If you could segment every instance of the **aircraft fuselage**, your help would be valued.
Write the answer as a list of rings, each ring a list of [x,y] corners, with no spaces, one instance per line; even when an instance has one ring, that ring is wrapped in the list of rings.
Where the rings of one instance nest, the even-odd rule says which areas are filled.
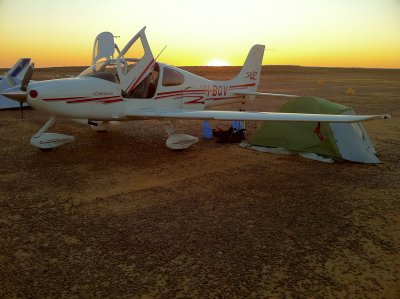
[[[117,83],[94,77],[82,77],[43,81],[30,84],[27,96],[27,102],[35,109],[47,112],[58,117],[98,120],[127,120],[125,114],[127,110],[152,108],[165,109],[202,110],[214,106],[245,101],[244,97],[232,94],[233,92],[245,88],[241,85],[230,85],[230,81],[212,81],[182,70],[160,63],[160,74],[154,95],[149,98],[130,98],[123,95]],[[184,76],[183,84],[168,86],[163,86],[163,70],[165,66]]]

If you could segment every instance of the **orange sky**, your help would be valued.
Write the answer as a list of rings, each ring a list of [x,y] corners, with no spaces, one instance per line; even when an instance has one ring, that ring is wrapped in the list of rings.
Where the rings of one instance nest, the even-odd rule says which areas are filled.
[[[143,26],[147,26],[146,34],[155,57],[166,44],[168,46],[158,60],[175,65],[205,65],[215,59],[222,59],[233,65],[241,65],[252,45],[257,43],[265,44],[268,50],[264,56],[263,64],[287,64],[311,66],[342,66],[400,68],[400,0],[394,0],[283,0],[279,1],[265,0],[252,0],[239,2],[206,0],[201,1],[179,0],[163,0],[143,1],[121,0],[112,1],[98,0],[0,0],[0,67],[10,67],[19,57],[31,57],[38,67],[77,65],[86,65],[90,64],[94,39],[101,31],[110,31],[120,36],[115,42],[121,47]]]

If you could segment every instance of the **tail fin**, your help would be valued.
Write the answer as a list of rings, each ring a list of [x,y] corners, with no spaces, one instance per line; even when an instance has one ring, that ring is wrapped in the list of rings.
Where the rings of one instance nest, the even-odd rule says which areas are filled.
[[[12,76],[10,77],[16,78],[20,80],[22,80],[27,70],[31,60],[30,58],[22,58],[18,60],[14,65],[7,73],[7,75]]]
[[[241,89],[245,89],[249,91],[256,91],[260,80],[262,63],[265,47],[264,45],[254,45],[251,49],[241,70],[239,74],[235,78],[231,80],[231,84]]]

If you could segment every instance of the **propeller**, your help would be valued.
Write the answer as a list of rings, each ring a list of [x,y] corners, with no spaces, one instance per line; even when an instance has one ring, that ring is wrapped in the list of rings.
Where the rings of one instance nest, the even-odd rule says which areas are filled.
[[[8,98],[16,101],[19,102],[20,106],[21,117],[23,120],[23,103],[27,101],[27,88],[32,77],[34,70],[34,63],[30,64],[23,78],[20,86],[15,86],[16,84],[14,80],[10,77],[10,79],[7,75],[7,79],[10,85],[15,87],[8,89],[1,93],[4,96]]]

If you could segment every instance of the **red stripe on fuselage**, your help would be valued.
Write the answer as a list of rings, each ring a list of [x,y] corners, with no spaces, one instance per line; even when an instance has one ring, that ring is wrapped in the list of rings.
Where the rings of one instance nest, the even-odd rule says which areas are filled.
[[[178,93],[201,93],[199,92],[203,93],[207,91],[205,90],[192,90],[186,89],[188,90],[179,90],[175,91],[163,92],[157,93],[157,97],[159,95],[164,95]]]
[[[117,98],[119,99],[113,99],[102,101],[103,104],[113,103],[116,102],[120,102],[124,100],[121,98]]]
[[[204,100],[205,101],[203,96],[195,95],[193,96],[183,96],[186,98],[196,98],[196,99],[186,102],[183,103],[185,104],[204,104]]]
[[[95,101],[101,101],[105,103],[109,103],[123,101],[123,99],[119,96],[109,96],[105,97],[99,97],[95,98],[87,97],[78,97],[62,98],[58,98],[42,99],[45,101],[66,101],[67,104],[82,103],[90,102]]]
[[[181,90],[179,91],[175,91],[158,93],[155,99],[172,98],[176,99],[178,97],[191,97],[198,96],[206,93],[205,92],[204,90]]]
[[[81,99],[87,98],[85,97],[70,97],[68,98],[55,98],[43,99],[43,101],[59,101],[66,100],[64,101],[68,100]]]
[[[120,99],[120,96],[109,96],[107,97],[89,98],[79,99],[77,100],[67,101],[68,104],[75,103],[81,103],[95,101],[105,100],[109,100]]]
[[[234,89],[247,87],[254,86],[257,84],[255,83],[251,83],[249,84],[233,85],[228,88],[230,89]]]
[[[222,100],[235,99],[239,99],[243,97],[238,96],[234,97],[236,96],[232,97],[221,97],[207,98],[206,101],[209,100],[213,101]]]
[[[93,98],[85,98],[87,99],[75,100],[65,102],[68,104],[81,103],[96,101],[99,99]]]

